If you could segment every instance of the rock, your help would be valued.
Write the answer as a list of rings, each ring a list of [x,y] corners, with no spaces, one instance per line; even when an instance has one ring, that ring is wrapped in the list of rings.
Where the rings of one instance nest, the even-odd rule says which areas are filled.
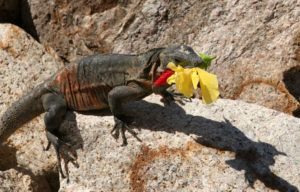
[[[41,42],[54,48],[57,53],[68,62],[73,62],[84,56],[92,54],[96,52],[108,52],[111,50],[110,46],[106,43],[107,41],[112,42],[116,35],[120,27],[122,19],[126,16],[126,12],[123,7],[127,4],[125,0],[124,3],[118,3],[118,1],[108,1],[104,0],[94,1],[78,1],[74,2],[64,1],[32,0],[28,0],[33,20]]]
[[[196,50],[217,56],[210,70],[218,75],[220,83],[222,98],[240,99],[251,103],[255,103],[290,114],[300,109],[299,100],[299,95],[293,95],[294,91],[289,89],[292,85],[284,80],[283,74],[298,65],[300,60],[299,45],[300,24],[298,14],[299,1],[294,0],[278,1],[270,0],[260,1],[254,0],[246,1],[228,0],[220,2],[216,1],[200,1],[196,0],[180,1],[137,0],[127,1],[72,1],[61,1],[29,0],[33,21],[42,43],[52,47],[67,61],[72,62],[83,56],[99,52],[136,53],[145,51],[151,48],[176,44],[185,44],[192,45]],[[272,97],[263,91],[267,86]],[[300,83],[295,86],[300,88]]]
[[[2,172],[0,172],[0,191],[5,192],[15,191],[22,192],[29,192],[46,191],[50,191],[49,186],[45,185],[43,187],[41,181],[39,184],[34,181],[31,176],[23,172],[12,169]]]
[[[0,118],[8,107],[25,93],[30,91],[35,86],[52,75],[57,69],[63,65],[58,59],[53,50],[41,45],[21,29],[16,26],[9,24],[0,24],[0,86],[1,90],[0,95]],[[35,119],[31,122],[17,130],[6,142],[5,146],[0,146],[0,171],[6,170],[17,167],[22,167],[35,176],[44,175],[50,175],[54,172],[56,172],[56,160],[54,151],[48,152],[43,152],[43,145],[46,146],[46,141],[44,129],[43,119],[40,117]]]
[[[70,172],[70,182],[61,178],[61,185],[60,192],[79,191],[210,191],[297,191],[300,186],[300,156],[297,144],[300,140],[300,119],[269,109],[257,105],[225,99],[221,99],[212,105],[204,105],[198,100],[194,100],[183,106],[173,105],[163,108],[158,96],[150,96],[143,100],[126,106],[127,114],[133,116],[135,120],[134,126],[142,143],[127,133],[129,145],[121,148],[121,141],[115,141],[109,133],[114,125],[112,116],[88,115],[77,114],[73,123],[77,124],[76,128],[68,127],[74,135],[69,135],[68,139],[75,141],[74,145],[83,145],[83,150],[78,150],[78,163],[80,167],[76,169],[70,162],[68,167]]]
[[[298,65],[299,67],[299,42],[300,26],[299,17],[294,17],[300,2],[291,0],[283,2],[279,1],[238,1],[228,0],[223,2],[205,1],[187,1],[194,6],[183,6],[178,2],[166,3],[165,6],[169,11],[165,21],[158,20],[158,17],[148,15],[147,17],[136,17],[139,21],[138,28],[129,26],[125,34],[131,34],[129,38],[123,39],[121,35],[114,43],[113,50],[116,52],[139,52],[149,48],[176,43],[191,44],[197,51],[205,52],[218,57],[209,70],[218,75],[222,98],[240,99],[248,102],[260,104],[264,106],[291,114],[291,113],[299,108],[299,95],[294,95],[289,82],[284,81],[283,74]],[[162,27],[155,33],[150,35],[146,32],[150,23],[149,21],[153,22]],[[157,2],[148,0],[141,7],[148,7],[150,2]],[[266,85],[270,90],[269,94],[264,94]],[[144,33],[147,33],[145,39]],[[294,85],[300,87],[300,84]]]

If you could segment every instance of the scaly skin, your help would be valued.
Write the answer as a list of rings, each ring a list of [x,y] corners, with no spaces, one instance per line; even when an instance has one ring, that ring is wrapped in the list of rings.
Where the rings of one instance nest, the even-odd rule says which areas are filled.
[[[116,54],[104,55],[97,55],[86,57],[78,63],[66,67],[59,71],[47,85],[48,89],[52,90],[64,96],[69,109],[77,111],[100,110],[109,107],[108,102],[108,94],[114,87],[121,86],[125,86],[132,81],[136,81],[143,85],[144,88],[151,92],[151,77],[149,73],[143,74],[143,71],[147,62],[149,62],[150,57],[157,53],[159,49],[155,49],[145,54],[138,55],[120,55]]]
[[[70,146],[57,137],[56,132],[60,125],[67,110],[80,111],[99,110],[109,108],[114,116],[115,124],[111,134],[118,139],[120,132],[125,146],[128,143],[125,134],[125,130],[127,130],[136,137],[136,133],[131,130],[127,125],[131,120],[123,113],[122,104],[130,101],[139,100],[153,93],[159,94],[163,96],[164,100],[168,102],[173,99],[172,95],[166,91],[169,85],[157,87],[153,85],[154,80],[165,70],[168,63],[171,62],[187,67],[195,67],[204,63],[190,47],[182,45],[173,47],[153,49],[145,53],[137,55],[124,55],[118,54],[96,55],[87,57],[83,59],[78,63],[66,67],[62,69],[42,84],[38,86],[28,94],[15,103],[5,112],[0,121],[0,142],[2,142],[19,127],[45,111],[45,119],[46,135],[49,142],[47,149],[53,145],[57,154],[59,165],[59,170],[63,177],[60,161],[60,157],[67,154],[59,150],[63,147],[74,155],[68,159],[75,160],[75,155]]]
[[[18,128],[22,126],[24,124],[36,117],[45,111],[42,105],[41,98],[42,95],[48,92],[43,83],[35,88],[19,100],[12,104],[3,115],[0,119],[0,145],[8,137]]]

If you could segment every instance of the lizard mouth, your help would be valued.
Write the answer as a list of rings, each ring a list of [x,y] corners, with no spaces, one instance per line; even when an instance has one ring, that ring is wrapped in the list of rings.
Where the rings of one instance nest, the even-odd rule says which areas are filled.
[[[163,74],[165,70],[164,70],[160,68],[159,68],[155,71],[154,80],[155,80],[159,79]]]
[[[164,69],[158,68],[156,71],[156,78],[158,78],[166,71]]]

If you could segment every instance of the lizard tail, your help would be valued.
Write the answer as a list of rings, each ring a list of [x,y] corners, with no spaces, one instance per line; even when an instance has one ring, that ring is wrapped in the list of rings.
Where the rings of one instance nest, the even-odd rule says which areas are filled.
[[[19,100],[12,104],[4,113],[0,120],[0,144],[5,140],[16,130],[24,124],[28,122],[45,111],[42,105],[41,96],[46,93],[48,92],[43,83],[32,90],[31,92],[24,96]]]

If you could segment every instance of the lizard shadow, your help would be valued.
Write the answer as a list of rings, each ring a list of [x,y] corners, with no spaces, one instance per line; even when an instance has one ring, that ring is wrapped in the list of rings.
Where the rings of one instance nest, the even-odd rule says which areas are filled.
[[[67,112],[61,125],[59,129],[56,133],[61,140],[69,145],[70,149],[70,151],[64,151],[64,148],[61,148],[61,157],[64,161],[64,167],[67,179],[68,182],[69,180],[69,163],[72,163],[75,167],[79,167],[79,165],[77,162],[77,150],[81,149],[82,151],[83,149],[83,143],[84,145],[83,139],[81,135],[80,130],[77,123],[76,116],[75,112],[71,111],[67,111]]]
[[[61,125],[59,130],[58,133],[62,140],[71,145],[74,150],[81,149],[83,148],[83,144],[84,142],[77,124],[76,116],[75,112],[71,111],[67,111],[66,116],[65,114],[64,120]]]
[[[190,135],[197,135],[195,141],[204,146],[224,151],[230,151],[235,153],[235,159],[226,161],[229,166],[239,171],[243,170],[245,178],[251,187],[253,187],[256,180],[260,180],[266,187],[280,191],[298,191],[297,187],[294,186],[284,179],[280,177],[271,171],[270,166],[275,165],[275,156],[280,155],[287,155],[282,152],[278,151],[275,147],[268,143],[262,142],[255,142],[250,139],[240,130],[231,124],[226,118],[224,122],[215,121],[199,116],[194,116],[186,113],[179,105],[172,103],[171,106],[165,107],[144,101],[133,102],[130,107],[126,108],[130,114],[134,113],[135,121],[135,126],[143,129],[147,129],[153,131],[164,131],[170,133],[181,132]],[[161,122],[158,126],[157,122]]]

